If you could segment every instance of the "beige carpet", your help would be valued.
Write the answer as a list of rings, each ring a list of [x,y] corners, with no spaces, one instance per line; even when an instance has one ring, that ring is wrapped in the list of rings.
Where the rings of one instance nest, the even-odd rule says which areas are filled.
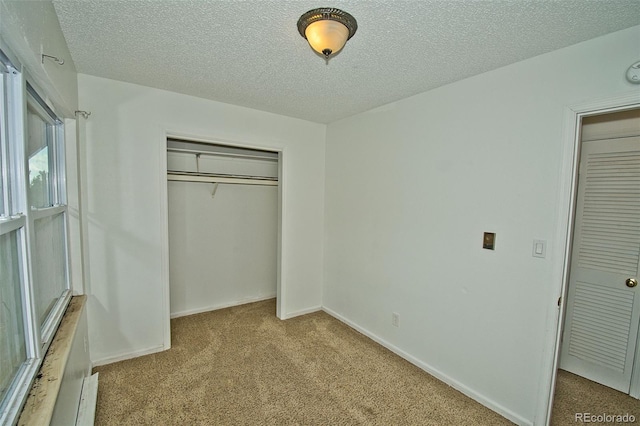
[[[620,415],[629,414],[634,415],[636,419],[635,424],[640,423],[640,400],[635,399],[623,393],[562,370],[558,372],[554,403],[551,422],[551,426],[576,425],[575,413],[588,413],[598,415]]]
[[[441,382],[323,312],[282,321],[275,317],[275,301],[271,300],[172,320],[172,350],[96,368],[100,374],[96,424],[101,425],[448,425],[506,425],[510,422]]]

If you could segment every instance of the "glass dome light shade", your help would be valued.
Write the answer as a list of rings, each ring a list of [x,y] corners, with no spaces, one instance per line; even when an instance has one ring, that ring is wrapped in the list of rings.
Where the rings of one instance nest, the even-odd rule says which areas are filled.
[[[329,58],[340,51],[346,43],[356,32],[358,27],[356,19],[348,13],[342,10],[335,8],[317,8],[308,11],[301,16],[297,23],[298,31],[302,37],[306,39],[313,50],[325,57],[328,63]]]
[[[344,47],[349,36],[349,29],[340,22],[332,20],[320,20],[310,24],[305,31],[305,35],[310,45],[315,51],[328,57],[340,51]]]

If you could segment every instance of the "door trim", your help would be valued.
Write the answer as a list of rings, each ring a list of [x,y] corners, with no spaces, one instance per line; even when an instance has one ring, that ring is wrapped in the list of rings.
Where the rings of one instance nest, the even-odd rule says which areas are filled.
[[[545,421],[536,423],[549,424],[551,419],[560,349],[560,340],[562,335],[567,293],[573,234],[574,216],[577,192],[577,174],[579,163],[581,126],[583,117],[640,108],[640,101],[636,90],[619,95],[595,100],[566,107],[564,112],[560,182],[555,239],[555,245],[563,255],[562,259],[558,256],[554,262],[554,276],[558,277],[555,287],[556,295],[551,303],[555,303],[558,297],[563,297],[559,309],[556,305],[549,309],[547,321],[549,325],[543,369],[545,375],[541,380],[538,408],[535,418]],[[632,395],[640,393],[640,357],[635,358],[630,391]]]
[[[232,147],[263,150],[278,153],[278,212],[277,235],[277,266],[276,289],[276,316],[283,320],[289,318],[288,314],[285,310],[286,290],[286,281],[282,274],[287,260],[285,253],[284,241],[285,225],[288,220],[285,213],[286,193],[285,189],[287,184],[290,165],[286,147],[279,144],[267,144],[256,142],[239,142],[215,137],[189,133],[184,131],[176,130],[158,126],[157,135],[159,154],[159,178],[162,189],[160,200],[161,225],[160,236],[162,250],[161,267],[163,295],[163,321],[164,325],[163,342],[163,347],[155,352],[171,349],[170,304],[169,249],[168,196],[167,177],[167,139],[172,138],[207,143],[212,143]]]

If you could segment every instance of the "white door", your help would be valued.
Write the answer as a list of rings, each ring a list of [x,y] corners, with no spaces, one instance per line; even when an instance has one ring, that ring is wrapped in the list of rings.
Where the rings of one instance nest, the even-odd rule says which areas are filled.
[[[634,358],[640,320],[640,286],[634,286],[634,280],[639,280],[640,244],[640,137],[623,138],[583,142],[581,157],[567,310],[560,362],[560,368],[629,394]]]

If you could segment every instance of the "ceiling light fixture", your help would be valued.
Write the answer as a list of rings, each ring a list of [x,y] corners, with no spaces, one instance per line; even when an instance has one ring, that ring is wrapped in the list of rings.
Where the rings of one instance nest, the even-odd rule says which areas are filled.
[[[304,13],[299,19],[297,24],[298,30],[302,37],[306,39],[314,51],[324,56],[325,60],[327,61],[342,49],[346,43],[355,33],[357,29],[357,23],[354,17],[348,13],[336,8],[317,8]]]

